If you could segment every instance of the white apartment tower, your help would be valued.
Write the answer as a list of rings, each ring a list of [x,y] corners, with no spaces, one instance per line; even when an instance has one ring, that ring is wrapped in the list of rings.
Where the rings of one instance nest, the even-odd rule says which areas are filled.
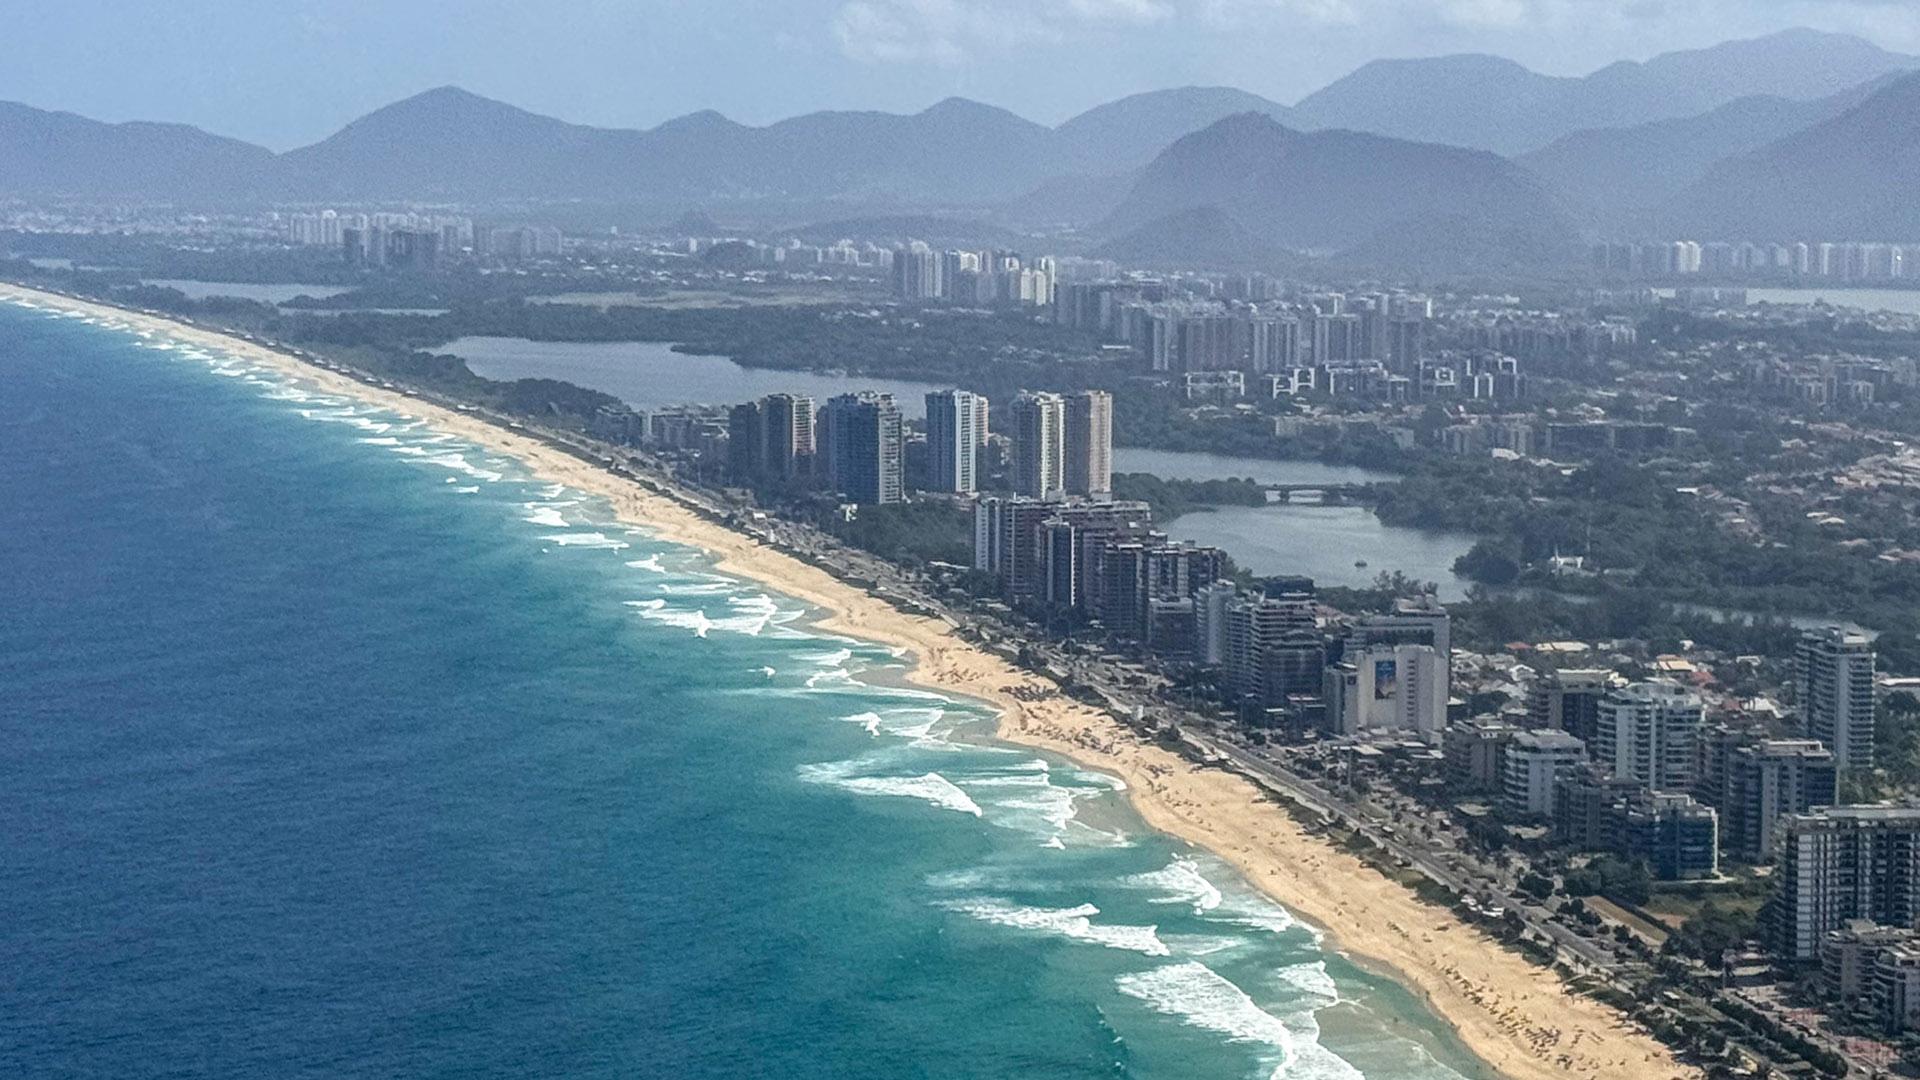
[[[1414,734],[1426,741],[1437,742],[1445,726],[1449,680],[1443,657],[1430,645],[1402,644],[1377,644],[1349,650],[1342,664],[1327,670],[1325,695],[1328,723],[1338,735],[1355,736],[1395,731]]]
[[[1587,759],[1586,747],[1581,740],[1564,732],[1552,730],[1520,732],[1509,742],[1502,757],[1502,795],[1509,812],[1524,817],[1545,817],[1554,814],[1558,778],[1563,770],[1579,765]]]
[[[1111,494],[1112,428],[1112,397],[1107,391],[1089,390],[1072,396],[1066,403],[1064,447],[1065,455],[1063,474],[1065,491],[1070,494],[1099,497]]]
[[[1692,779],[1695,746],[1703,717],[1702,701],[1695,693],[1673,680],[1653,680],[1628,685],[1607,695],[1599,702],[1593,758],[1617,776],[1640,781],[1655,791],[1686,791]]]
[[[1046,498],[1060,494],[1065,488],[1064,463],[1065,403],[1058,394],[1039,392],[1022,392],[1013,402],[1010,412],[1013,445],[1012,484],[1016,493],[1036,498]]]
[[[970,494],[977,490],[976,456],[983,432],[985,419],[985,400],[966,390],[946,390],[926,394],[926,409],[930,489],[936,491]]]

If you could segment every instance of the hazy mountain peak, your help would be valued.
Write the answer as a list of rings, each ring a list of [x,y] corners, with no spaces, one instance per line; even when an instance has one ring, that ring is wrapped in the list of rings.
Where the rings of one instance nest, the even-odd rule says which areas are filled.
[[[918,115],[926,117],[969,117],[1000,118],[1017,116],[1008,110],[960,96],[949,96],[922,110]]]
[[[716,110],[706,109],[687,114],[664,121],[652,130],[656,133],[691,133],[745,130],[745,126],[732,120]]]
[[[1546,147],[1517,159],[1525,166],[1602,215],[1602,225],[1613,225],[1624,214],[1658,208],[1700,178],[1717,160],[1748,151],[1846,112],[1892,81],[1906,76],[1896,72],[1885,74],[1835,94],[1811,100],[1796,100],[1776,95],[1749,95],[1695,116],[1610,128],[1589,129],[1567,134]]]
[[[1530,258],[1571,247],[1572,228],[1542,184],[1516,165],[1490,153],[1341,130],[1299,133],[1258,112],[1234,114],[1175,142],[1143,170],[1131,192],[1098,229],[1107,236],[1128,238],[1122,250],[1141,250],[1168,237],[1170,221],[1205,228],[1214,247],[1246,255],[1250,245],[1299,251],[1336,252],[1377,240],[1384,250],[1404,250],[1417,263],[1423,249],[1447,251],[1474,250],[1456,234],[1476,230],[1528,238],[1522,248]],[[1440,216],[1448,222],[1444,229],[1415,230],[1413,222]]]
[[[490,133],[496,130],[503,132],[535,125],[563,128],[576,127],[567,122],[533,113],[513,105],[476,94],[459,87],[450,85],[430,89],[377,109],[351,122],[318,146],[353,133],[387,129],[418,129],[424,133],[435,127],[463,129],[470,132]]]
[[[1516,154],[1540,148],[1569,133],[1589,128],[1620,127],[1696,115],[1743,97],[1765,95],[1804,101],[1832,94],[1890,70],[1920,66],[1920,59],[1886,52],[1858,37],[1801,30],[1612,64],[1582,79],[1539,75],[1509,60],[1475,54],[1372,62],[1301,101],[1295,108],[1320,126],[1345,127],[1405,138],[1443,142]]]
[[[1237,113],[1263,113],[1293,127],[1303,126],[1293,109],[1251,93],[1232,88],[1191,86],[1138,93],[1088,110],[1062,123],[1055,131],[1062,172],[1088,174],[1131,169],[1145,164],[1177,139]]]
[[[1674,202],[1669,215],[1671,227],[1700,235],[1702,239],[1757,240],[1904,240],[1920,233],[1920,208],[1909,195],[1920,183],[1920,73],[1910,73],[1886,83],[1851,109],[1747,153],[1722,159]]]

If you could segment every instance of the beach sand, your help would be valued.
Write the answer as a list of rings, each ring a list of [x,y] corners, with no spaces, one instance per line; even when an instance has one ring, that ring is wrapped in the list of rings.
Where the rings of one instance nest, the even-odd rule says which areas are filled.
[[[822,629],[906,649],[915,661],[908,678],[927,687],[984,700],[1001,710],[1000,738],[1059,754],[1124,779],[1137,812],[1153,827],[1207,849],[1234,864],[1254,885],[1329,934],[1329,944],[1368,968],[1384,971],[1421,996],[1475,1054],[1512,1080],[1580,1076],[1649,1080],[1700,1075],[1614,1009],[1565,990],[1555,975],[1526,961],[1444,909],[1420,902],[1408,889],[1304,829],[1239,774],[1200,766],[1136,736],[1107,713],[1052,693],[1058,688],[957,637],[943,621],[909,615],[815,567],[701,517],[674,501],[541,442],[460,412],[366,385],[264,347],[178,322],[1,283],[0,298],[76,312],[249,359],[327,391],[421,418],[435,427],[520,459],[539,477],[608,499],[621,519],[711,553],[722,571],[753,579],[824,610]]]

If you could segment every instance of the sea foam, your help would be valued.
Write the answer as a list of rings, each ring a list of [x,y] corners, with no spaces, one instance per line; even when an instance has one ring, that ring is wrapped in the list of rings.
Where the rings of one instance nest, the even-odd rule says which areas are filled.
[[[1134,875],[1125,880],[1127,884],[1161,893],[1150,902],[1164,904],[1189,904],[1196,914],[1203,914],[1219,907],[1223,899],[1222,892],[1204,876],[1196,862],[1190,858],[1177,857],[1161,870]]]
[[[1045,933],[1115,949],[1137,952],[1152,956],[1168,956],[1170,951],[1157,935],[1155,926],[1096,924],[1090,917],[1100,913],[1096,905],[1084,904],[1069,908],[1046,908],[1021,905],[997,898],[970,898],[938,902],[939,906],[994,924],[1024,930]]]
[[[1190,961],[1121,976],[1115,982],[1121,992],[1143,1001],[1158,1012],[1179,1018],[1191,1025],[1219,1033],[1237,1041],[1260,1043],[1283,1051],[1288,1059],[1293,1057],[1294,1037],[1284,1021],[1260,1008],[1243,990],[1201,963]]]
[[[857,775],[868,763],[863,760],[801,766],[796,773],[806,782],[828,784],[858,794],[916,798],[940,808],[981,817],[981,808],[961,789],[936,771],[914,776],[879,776]]]

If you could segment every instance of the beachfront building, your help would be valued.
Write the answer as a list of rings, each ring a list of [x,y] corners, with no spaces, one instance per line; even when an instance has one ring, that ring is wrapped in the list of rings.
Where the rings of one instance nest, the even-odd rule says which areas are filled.
[[[1614,849],[1623,859],[1644,859],[1658,880],[1684,880],[1717,877],[1719,870],[1719,821],[1715,808],[1698,803],[1690,794],[1674,792],[1639,792],[1625,802],[1618,815]]]
[[[1841,928],[1828,932],[1821,946],[1822,990],[1828,997],[1842,1001],[1856,1001],[1871,994],[1874,963],[1880,953],[1894,946],[1916,941],[1916,931],[1906,928],[1880,926],[1865,919],[1850,919]]]
[[[890,394],[869,392],[836,396],[821,410],[818,434],[818,456],[824,459],[824,471],[828,486],[853,503],[870,504],[898,503],[904,499],[903,468],[903,430],[901,413]]]
[[[1872,994],[1875,1011],[1886,1031],[1898,1034],[1920,1025],[1920,944],[1910,942],[1893,945],[1883,950],[1876,956],[1873,969]]]
[[[728,473],[731,482],[738,485],[749,485],[760,476],[763,459],[764,419],[760,402],[747,402],[730,407],[727,428]]]
[[[1270,706],[1282,704],[1289,693],[1320,694],[1326,648],[1316,634],[1317,604],[1310,595],[1266,595],[1255,593],[1237,597],[1225,607],[1222,659],[1226,688],[1235,699],[1253,697]],[[1280,685],[1288,680],[1271,679],[1284,666],[1273,661],[1273,652],[1284,647],[1297,650],[1304,647],[1318,654],[1321,662],[1311,672],[1305,687]]]
[[[1768,908],[1771,917],[1767,931],[1774,949],[1787,960],[1814,960],[1826,935],[1856,918],[1887,926],[1920,928],[1920,807],[1872,806],[1836,806],[1782,819],[1779,836],[1778,893]]]
[[[1161,534],[1150,534],[1143,538],[1106,541],[1099,554],[1099,590],[1098,615],[1111,637],[1121,641],[1137,642],[1157,653],[1191,659],[1197,634],[1194,595],[1223,576],[1228,560],[1221,549],[1168,540]]]
[[[1035,498],[1047,498],[1061,494],[1065,488],[1064,464],[1065,404],[1059,394],[1024,391],[1013,401],[1009,414],[1013,445],[1011,475],[1012,487],[1016,493]]]
[[[1475,793],[1498,794],[1503,790],[1505,755],[1509,744],[1523,729],[1491,717],[1477,717],[1451,723],[1442,742],[1448,793]]]
[[[783,479],[806,475],[811,469],[811,460],[815,451],[815,403],[812,397],[787,393],[773,393],[761,400],[763,438],[762,467],[767,476]]]
[[[1105,550],[1118,540],[1152,540],[1150,509],[1146,503],[1134,501],[1043,500],[1024,497],[984,496],[974,506],[974,568],[996,575],[1009,602],[1021,606],[1052,602],[1097,615],[1103,607]]]
[[[1328,722],[1336,734],[1354,736],[1395,732],[1415,734],[1424,740],[1437,744],[1446,721],[1448,678],[1443,658],[1433,646],[1418,644],[1378,644],[1355,649],[1350,644],[1343,662],[1327,670],[1324,692]]]
[[[985,399],[968,391],[955,389],[932,392],[926,395],[926,411],[929,490],[970,495],[977,490],[978,479],[976,470],[977,450],[985,434]]]

